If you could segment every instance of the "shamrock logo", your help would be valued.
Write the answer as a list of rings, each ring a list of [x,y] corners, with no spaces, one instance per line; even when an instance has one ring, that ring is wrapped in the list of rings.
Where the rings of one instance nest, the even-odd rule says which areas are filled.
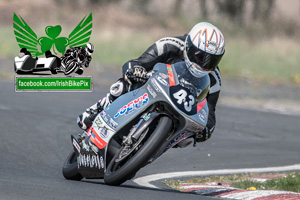
[[[25,48],[31,53],[33,57],[41,55],[52,48],[52,51],[57,54],[56,50],[63,55],[67,47],[84,47],[89,40],[92,30],[92,13],[82,19],[80,23],[75,27],[68,37],[58,37],[62,31],[62,27],[60,25],[52,26],[48,26],[45,28],[45,32],[48,37],[42,37],[38,38],[34,31],[32,30],[22,17],[18,17],[14,12],[13,24],[15,37],[17,41],[20,48]]]
[[[62,54],[64,53],[68,44],[69,43],[67,38],[65,37],[61,37],[57,38],[61,32],[62,29],[60,25],[56,25],[58,26],[47,26],[45,29],[45,31],[48,37],[40,37],[38,40],[39,45],[40,43],[41,49],[41,50],[43,53],[51,49],[52,45],[53,47],[53,51],[56,55],[57,54],[55,50],[55,49]]]

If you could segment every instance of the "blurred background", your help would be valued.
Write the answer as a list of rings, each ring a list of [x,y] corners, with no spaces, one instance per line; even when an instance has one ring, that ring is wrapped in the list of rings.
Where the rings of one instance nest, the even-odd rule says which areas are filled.
[[[117,0],[0,0],[0,22],[1,26],[0,39],[1,78],[14,78],[13,65],[13,58],[18,55],[19,49],[13,31],[13,14],[15,13],[23,18],[39,37],[45,36],[45,26],[62,25],[62,31],[60,36],[67,36],[85,16],[92,12],[93,16],[93,24],[91,42],[95,44],[95,51],[92,66],[86,73],[96,76],[105,73],[107,70],[121,72],[121,65],[130,59],[136,58],[153,43],[162,37],[182,35],[186,33],[197,23],[203,21],[208,21],[216,25],[224,33],[226,44],[226,52],[220,64],[223,77],[233,79],[242,80],[254,85],[265,83],[277,85],[300,86],[300,69],[298,65],[300,58],[300,19],[300,0],[173,0],[129,0],[123,1]]]
[[[184,35],[198,22],[207,21],[217,26],[224,34],[226,45],[226,51],[219,66],[222,74],[222,88],[217,107],[217,127],[212,139],[194,148],[175,149],[159,161],[140,171],[138,176],[167,172],[263,167],[291,165],[299,162],[300,72],[300,0],[46,0],[0,0],[0,125],[2,142],[0,148],[0,199],[84,199],[91,199],[100,196],[104,199],[142,199],[153,199],[180,198],[177,193],[138,189],[129,182],[125,187],[112,188],[96,182],[85,182],[66,182],[61,175],[61,167],[71,147],[69,135],[80,133],[76,123],[77,116],[105,95],[110,85],[121,76],[121,67],[128,60],[139,57],[149,46],[162,37]],[[93,27],[90,41],[96,46],[89,68],[85,69],[83,75],[93,76],[94,89],[92,93],[76,92],[15,92],[14,57],[18,55],[20,50],[14,34],[13,21],[14,13],[23,18],[39,37],[47,36],[44,29],[48,26],[62,25],[61,37],[67,37],[83,18],[93,13]]]

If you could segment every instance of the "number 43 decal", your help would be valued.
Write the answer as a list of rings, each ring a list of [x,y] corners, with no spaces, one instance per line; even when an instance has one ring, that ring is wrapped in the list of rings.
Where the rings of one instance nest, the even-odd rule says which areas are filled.
[[[181,105],[183,102],[184,108],[187,112],[190,112],[192,109],[193,104],[194,106],[195,100],[195,99],[193,95],[188,95],[188,93],[183,89],[179,90],[178,92],[174,93],[173,92],[173,97],[177,100],[177,104]]]

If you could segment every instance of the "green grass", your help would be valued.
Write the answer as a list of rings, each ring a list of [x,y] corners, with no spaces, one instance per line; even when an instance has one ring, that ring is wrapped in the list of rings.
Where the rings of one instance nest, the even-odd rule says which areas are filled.
[[[138,58],[148,47],[154,43],[156,39],[148,37],[146,34],[137,33],[133,35],[131,34],[106,33],[105,33],[100,32],[92,37],[91,42],[95,44],[95,52],[93,58],[96,62],[104,64],[115,65],[120,67],[126,62],[131,59]]]
[[[299,67],[300,59],[298,52],[300,51],[300,46],[295,43],[294,41],[285,39],[272,39],[265,41],[249,41],[239,38],[231,39],[227,40],[226,47],[226,51],[220,65],[222,74],[226,76],[236,77],[245,79],[246,81],[257,82],[265,81],[276,84],[285,83],[296,83],[300,85],[296,78],[300,75],[300,71]]]
[[[291,173],[281,178],[276,178],[270,179],[264,182],[259,182],[251,180],[252,177],[259,177],[259,174],[240,174],[228,176],[213,176],[200,178],[196,178],[185,180],[179,180],[163,181],[163,183],[174,189],[182,190],[180,185],[184,183],[204,184],[211,183],[219,183],[223,184],[225,183],[235,188],[245,189],[254,188],[257,190],[280,190],[285,191],[300,192],[300,173]]]
[[[265,182],[258,182],[250,180],[244,180],[236,182],[233,182],[231,186],[238,188],[245,189],[252,187],[254,187],[258,190],[279,190],[296,192],[300,192],[300,174],[298,173],[293,173],[286,176],[286,177],[270,179]]]
[[[17,43],[13,32],[13,28],[5,27],[1,27],[0,38],[1,38],[0,49],[0,58],[5,58],[14,57],[19,54],[20,49],[19,48]]]
[[[181,190],[180,185],[180,184],[184,183],[195,184],[203,184],[215,182],[217,183],[232,182],[238,181],[246,179],[250,177],[250,175],[240,174],[235,174],[237,175],[225,176],[213,176],[198,178],[194,178],[186,180],[177,180],[163,181],[163,183],[174,189]]]

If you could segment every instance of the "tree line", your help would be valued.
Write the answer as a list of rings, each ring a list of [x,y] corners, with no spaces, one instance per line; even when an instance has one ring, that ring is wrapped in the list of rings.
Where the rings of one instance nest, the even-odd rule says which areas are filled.
[[[246,3],[249,2],[252,4],[252,10],[250,16],[252,20],[256,21],[260,20],[266,21],[270,19],[273,10],[275,5],[275,0],[212,0],[214,6],[219,13],[240,25],[244,25],[245,23]],[[151,11],[152,9],[150,5],[151,0],[132,0],[132,5],[145,15],[151,15]],[[199,17],[210,19],[210,14],[208,11],[208,0],[198,0],[199,10]],[[181,16],[181,9],[184,3],[190,2],[189,1],[179,0],[174,0],[173,8],[170,8],[172,13],[173,17]],[[102,5],[114,3],[120,3],[122,0],[85,0],[88,4],[92,5]],[[65,3],[69,0],[54,0],[58,3]],[[71,0],[70,3],[74,4],[79,3],[79,1]]]

